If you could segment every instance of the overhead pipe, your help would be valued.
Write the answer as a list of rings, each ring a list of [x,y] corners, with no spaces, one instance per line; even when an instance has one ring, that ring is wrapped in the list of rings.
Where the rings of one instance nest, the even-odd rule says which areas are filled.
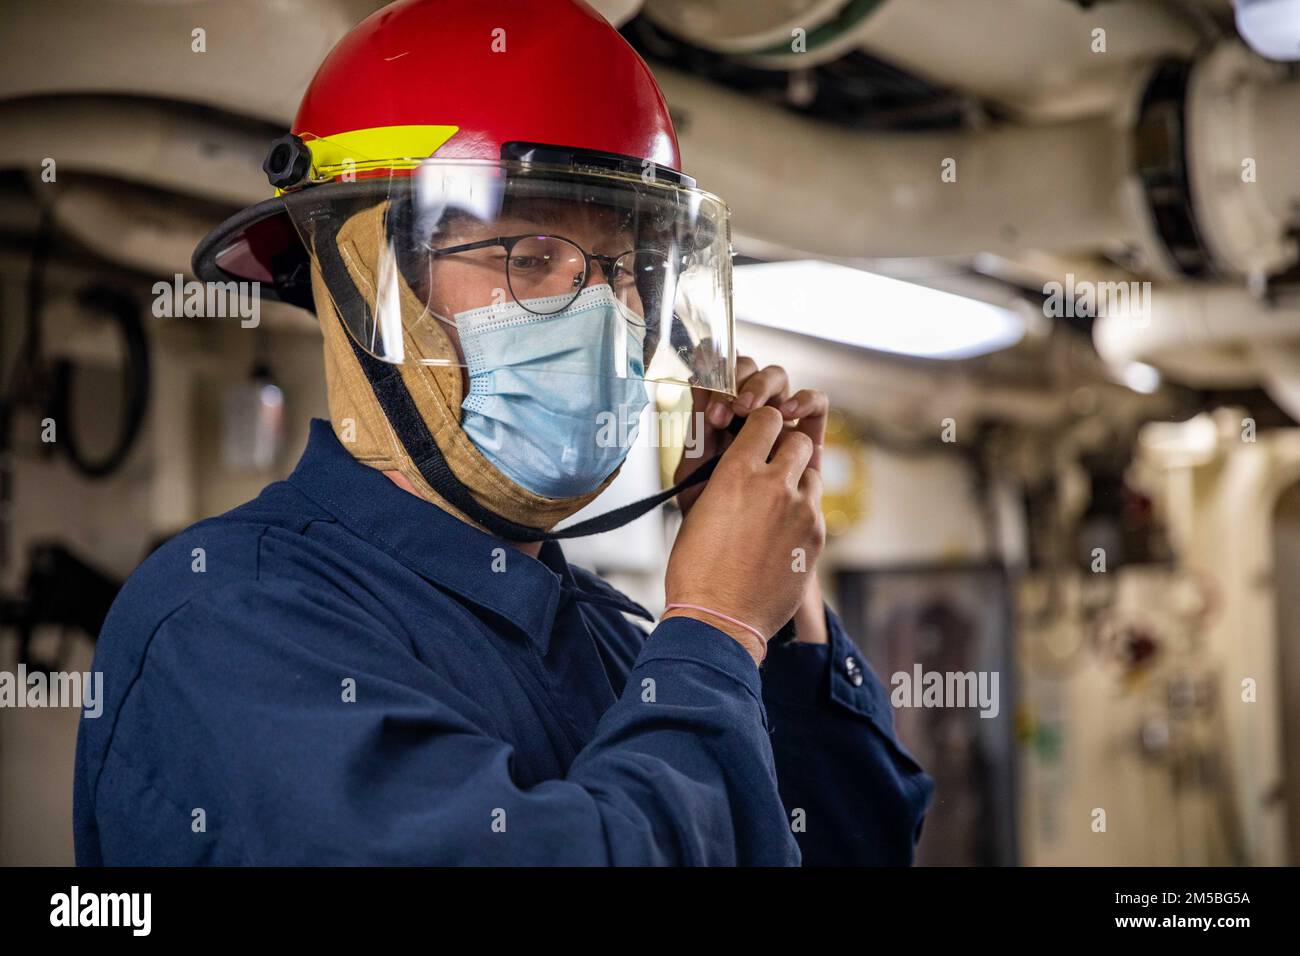
[[[982,131],[881,134],[842,129],[798,115],[674,70],[661,69],[655,72],[670,106],[681,119],[678,130],[685,166],[703,186],[726,196],[738,232],[813,255],[876,257],[935,256],[981,252],[1014,255],[1025,250],[1070,251],[1136,240],[1144,227],[1128,205],[1125,186],[1129,163],[1125,131],[1104,117],[1032,127],[1004,126]],[[945,169],[956,181],[945,181]]]
[[[1093,327],[1093,339],[1100,356],[1116,369],[1134,361],[1152,365],[1184,384],[1205,388],[1239,388],[1259,380],[1258,356],[1284,347],[1300,338],[1300,308],[1269,302],[1240,287],[1187,284],[1154,286],[1146,297],[1147,309],[1099,317]],[[1300,420],[1300,405],[1288,411]]]
[[[765,69],[800,70],[826,63],[858,48],[941,87],[957,89],[1039,121],[1110,112],[1122,104],[1135,71],[1161,56],[1191,56],[1201,38],[1194,26],[1170,9],[1153,3],[1109,4],[1083,9],[1067,2],[1045,3],[1040,0],[648,0],[644,14],[660,27],[693,44]]]
[[[202,0],[183,3],[161,3],[151,0],[5,0],[5,28],[0,33],[0,100],[36,95],[66,95],[93,92],[142,97],[164,97],[191,102],[288,127],[307,84],[328,51],[353,26],[382,5],[384,0]]]
[[[57,183],[60,172],[100,175],[238,207],[267,198],[269,189],[261,163],[271,136],[254,134],[246,128],[162,102],[90,96],[61,98],[28,98],[0,103],[0,127],[7,131],[0,141],[0,168],[20,168],[41,174],[36,187],[49,178],[48,167]]]

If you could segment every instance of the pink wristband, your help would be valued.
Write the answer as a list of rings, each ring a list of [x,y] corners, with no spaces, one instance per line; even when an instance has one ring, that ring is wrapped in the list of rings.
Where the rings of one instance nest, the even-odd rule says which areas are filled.
[[[675,609],[689,609],[699,611],[713,616],[745,629],[751,633],[759,640],[763,650],[763,655],[761,660],[765,659],[767,650],[767,639],[754,627],[744,622],[710,608],[692,604],[680,603],[671,603],[664,608],[665,613]]]

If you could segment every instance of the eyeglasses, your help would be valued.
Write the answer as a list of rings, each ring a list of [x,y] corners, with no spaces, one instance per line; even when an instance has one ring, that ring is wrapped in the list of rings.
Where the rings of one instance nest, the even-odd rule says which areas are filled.
[[[613,256],[590,253],[573,240],[561,236],[527,234],[492,238],[445,248],[429,250],[431,257],[441,257],[485,248],[504,247],[506,254],[506,280],[511,295],[523,309],[537,315],[557,314],[570,306],[586,285],[592,262],[598,263],[606,280],[625,305],[632,306],[627,300],[627,293],[641,282],[650,282],[653,289],[662,289],[668,276],[669,256],[657,250],[635,249]],[[644,308],[632,308],[636,314],[644,316]],[[549,300],[540,303],[531,300]]]

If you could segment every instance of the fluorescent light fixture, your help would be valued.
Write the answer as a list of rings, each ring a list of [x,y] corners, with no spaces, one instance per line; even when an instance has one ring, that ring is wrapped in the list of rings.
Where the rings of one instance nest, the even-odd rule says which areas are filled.
[[[816,259],[736,266],[732,275],[736,317],[740,320],[854,346],[902,355],[936,359],[964,359],[993,352],[1015,345],[1025,334],[1025,320],[1013,310],[944,291]]]
[[[1263,56],[1276,61],[1300,60],[1300,0],[1236,0],[1236,23],[1239,32],[1252,49]]]

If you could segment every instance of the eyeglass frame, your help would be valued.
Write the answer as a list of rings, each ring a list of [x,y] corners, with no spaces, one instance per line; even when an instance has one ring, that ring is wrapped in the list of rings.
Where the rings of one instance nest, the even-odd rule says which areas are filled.
[[[515,295],[515,301],[522,309],[536,315],[553,315],[563,311],[581,294],[590,273],[590,265],[593,260],[600,264],[607,279],[611,277],[615,264],[627,255],[653,251],[668,261],[669,255],[654,250],[633,248],[625,251],[616,256],[604,255],[588,252],[582,245],[568,237],[557,234],[530,233],[490,238],[441,249],[427,249],[432,256],[438,257],[498,246],[504,247],[507,256],[506,271],[507,286],[511,286],[510,294],[514,295],[510,277],[509,257],[515,245],[525,239],[557,239],[568,243],[584,256],[584,269],[571,298],[562,306],[553,312],[541,313],[529,308]]]

